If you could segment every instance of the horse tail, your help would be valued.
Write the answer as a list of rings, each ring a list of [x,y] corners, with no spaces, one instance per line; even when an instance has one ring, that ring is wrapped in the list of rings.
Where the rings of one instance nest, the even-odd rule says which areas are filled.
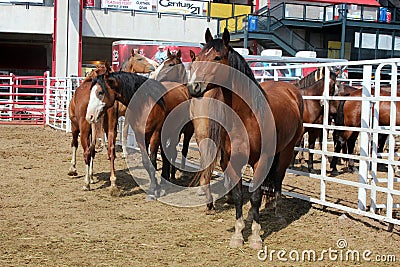
[[[215,145],[214,147],[207,146],[201,148],[201,165],[202,171],[196,173],[194,177],[189,186],[198,185],[201,177],[211,177],[217,163],[217,157],[221,147],[221,127],[220,123],[223,123],[227,115],[226,116],[225,110],[223,105],[215,105],[214,101],[207,102],[209,106],[208,111],[212,111],[213,117],[219,120],[208,118],[208,134],[207,138],[211,139]],[[210,98],[219,99],[219,96],[222,96],[222,90],[217,90],[213,94],[209,96]],[[211,163],[207,166],[204,166],[204,163]],[[216,148],[216,152],[212,148]]]

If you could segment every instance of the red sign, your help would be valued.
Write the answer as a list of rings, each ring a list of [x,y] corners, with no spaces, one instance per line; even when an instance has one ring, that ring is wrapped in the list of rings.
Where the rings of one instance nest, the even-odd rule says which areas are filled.
[[[95,0],[85,0],[84,2],[84,6],[87,7],[94,7],[95,5]]]

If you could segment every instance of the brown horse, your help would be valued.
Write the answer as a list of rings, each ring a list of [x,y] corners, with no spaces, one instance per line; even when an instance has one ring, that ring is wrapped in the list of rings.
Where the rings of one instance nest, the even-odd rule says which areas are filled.
[[[144,74],[148,74],[154,72],[158,66],[158,63],[136,52],[133,48],[131,51],[131,55],[122,65],[120,69],[122,71],[136,73]],[[127,149],[127,140],[129,128],[129,124],[124,122],[122,129],[122,136],[121,140],[122,144],[122,158],[126,158],[128,154]],[[124,116],[125,112],[124,114],[119,116]]]
[[[122,65],[120,69],[122,71],[130,72],[135,73],[150,73],[156,70],[157,67],[159,66],[158,63],[138,53],[133,49],[131,51],[131,55]]]
[[[303,129],[302,123],[303,101],[301,95],[295,86],[285,82],[278,82],[270,81],[258,84],[253,73],[243,57],[229,45],[230,37],[226,28],[221,39],[213,39],[208,28],[205,35],[206,44],[191,66],[190,74],[189,91],[204,97],[194,102],[191,111],[194,117],[208,115],[209,119],[202,117],[193,119],[197,142],[201,143],[208,139],[214,140],[216,147],[221,149],[221,166],[225,171],[226,184],[232,188],[232,195],[236,210],[235,232],[229,244],[233,247],[239,247],[243,245],[243,238],[242,231],[245,227],[242,213],[243,197],[241,174],[242,167],[247,163],[255,170],[251,188],[252,194],[250,199],[253,218],[252,234],[249,238],[250,246],[255,249],[259,249],[263,246],[260,234],[259,213],[262,197],[261,184],[265,184],[279,198],[286,169],[289,165],[293,156],[294,147],[301,136]],[[209,210],[214,208],[210,188],[210,179],[216,158],[211,146],[200,146],[202,165],[209,160],[208,156],[212,154],[213,162],[200,173],[200,184],[205,186],[206,197],[208,202],[207,206]],[[224,124],[224,130],[215,120]]]
[[[361,127],[361,108],[362,102],[358,100],[347,100],[345,101],[338,101],[336,121],[335,121],[336,125],[352,127]],[[335,152],[339,153],[342,146],[347,145],[348,153],[353,154],[356,140],[357,140],[359,133],[358,131],[350,131],[334,130]],[[386,126],[390,125],[390,101],[379,101],[379,126]],[[381,133],[378,137],[378,152],[383,152],[384,145],[388,136]],[[334,176],[338,175],[337,165],[338,157],[333,157],[330,165],[332,170],[332,175]],[[400,125],[400,103],[396,101],[396,126]],[[362,96],[362,89],[353,91],[348,95],[351,97],[358,97]],[[350,172],[355,172],[354,159],[349,159],[348,168]],[[382,88],[380,94],[382,96],[391,96],[391,93]],[[375,95],[375,90],[371,89],[371,94]]]
[[[89,100],[91,83],[95,77],[106,72],[109,67],[103,65],[94,70],[86,77],[82,83],[76,90],[69,105],[69,116],[71,121],[72,133],[72,140],[71,144],[72,150],[72,156],[71,165],[68,174],[73,176],[77,175],[76,164],[76,152],[78,145],[78,137],[80,133],[81,144],[84,151],[84,158],[86,166],[86,171],[83,190],[90,190],[90,183],[94,183],[93,176],[93,161],[95,154],[95,137],[97,133],[86,120],[86,113]],[[111,192],[116,189],[116,180],[114,164],[115,156],[115,148],[116,128],[117,124],[115,119],[119,114],[124,115],[125,109],[121,104],[117,103],[108,109],[101,121],[95,128],[100,129],[105,131],[108,137],[108,157],[110,161],[110,167],[111,171],[110,175],[111,187]]]
[[[150,77],[161,82],[168,88],[176,87],[173,92],[169,92],[167,96],[167,101],[170,98],[175,98],[175,100],[171,99],[169,102],[173,103],[174,107],[167,111],[168,113],[179,104],[190,99],[190,96],[186,87],[182,85],[187,83],[187,76],[185,67],[182,61],[182,57],[181,50],[175,53],[171,53],[169,49],[167,51],[167,58],[163,62]],[[194,131],[192,122],[190,121],[184,125],[179,135],[184,135],[182,151],[181,171],[185,168],[190,139],[193,135]],[[176,171],[175,163],[176,153],[172,152],[172,158],[168,160],[163,160],[163,167],[162,176],[168,180],[170,179],[175,179]],[[169,161],[173,162],[171,167]],[[179,86],[175,83],[183,84]],[[162,156],[166,156],[163,153]]]
[[[91,122],[97,122],[107,108],[113,106],[117,99],[126,106],[132,101],[132,105],[129,106],[128,120],[135,134],[142,157],[142,162],[150,177],[150,186],[147,196],[147,200],[153,200],[164,193],[155,176],[156,168],[156,157],[158,149],[161,144],[161,132],[164,121],[167,115],[179,104],[189,99],[189,95],[186,86],[172,82],[161,82],[132,73],[123,72],[111,73],[106,72],[105,74],[97,77],[92,83],[91,94],[86,116],[87,120]],[[176,131],[172,133],[168,132],[167,135],[171,135],[171,138],[177,136]],[[172,139],[170,147],[178,142]],[[164,162],[166,160],[165,156],[162,152]],[[150,156],[147,152],[150,146]]]
[[[166,106],[163,97],[167,90],[159,82],[134,73],[122,72],[111,73],[107,72],[103,75],[97,76],[92,83],[91,93],[88,107],[86,115],[86,119],[92,123],[97,122],[108,108],[112,107],[117,100],[126,106],[128,106],[131,100],[135,95],[141,99],[134,101],[127,118],[135,134],[142,157],[142,162],[150,177],[150,186],[147,197],[148,201],[156,198],[156,194],[161,194],[161,189],[155,176],[156,168],[156,154],[160,145],[160,135],[162,127],[166,114]],[[150,160],[147,152],[150,145]]]
[[[325,79],[323,79],[324,75],[325,68],[322,67],[309,74],[309,75],[300,80],[298,84],[306,87],[299,87],[298,89],[302,96],[322,96],[325,89]],[[320,99],[305,99],[304,102],[303,123],[318,124],[322,124],[323,120],[323,116],[324,108]],[[304,129],[304,134],[308,132],[308,145],[309,149],[314,149],[317,138],[322,139],[322,129],[318,128],[306,127]],[[336,93],[336,79],[338,72],[330,68],[329,69],[330,74],[329,87],[329,95],[332,96]],[[314,172],[313,165],[313,153],[309,152],[308,169],[309,172]],[[318,76],[317,73],[321,73]],[[295,156],[297,154],[295,151]],[[320,80],[313,80],[318,79]]]

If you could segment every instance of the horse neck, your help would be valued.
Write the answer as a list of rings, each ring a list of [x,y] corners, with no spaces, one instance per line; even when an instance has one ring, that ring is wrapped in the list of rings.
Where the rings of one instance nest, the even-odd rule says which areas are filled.
[[[324,91],[325,85],[324,87],[325,82],[324,79],[321,79],[310,86],[305,88],[301,89],[303,91],[301,91],[303,95],[314,96],[322,96]],[[304,91],[304,95],[303,93]]]

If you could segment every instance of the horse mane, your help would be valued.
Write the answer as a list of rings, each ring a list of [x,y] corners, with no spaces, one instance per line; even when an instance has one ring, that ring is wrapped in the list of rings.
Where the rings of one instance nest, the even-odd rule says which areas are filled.
[[[238,70],[244,74],[249,78],[259,87],[262,92],[264,92],[259,85],[259,83],[256,79],[253,72],[250,67],[249,65],[243,57],[243,56],[239,54],[236,50],[234,50],[232,46],[229,46],[228,57],[229,65],[234,68]]]
[[[247,103],[256,109],[262,113],[260,113],[263,122],[265,108],[264,105],[265,105],[266,93],[261,87],[259,83],[255,78],[254,74],[249,65],[243,57],[243,56],[239,54],[236,50],[234,50],[232,46],[228,46],[228,58],[229,66],[241,72],[252,81],[248,87],[244,86],[240,86],[239,88],[234,88],[237,93],[239,89],[242,96],[248,96],[246,99],[251,101],[253,103]],[[260,98],[254,90],[251,89],[255,86],[259,89],[258,90],[265,98],[265,99]],[[221,42],[216,42],[223,45],[222,39]],[[218,50],[218,47],[215,48]]]
[[[134,95],[142,86],[146,86],[146,89],[143,89],[146,95],[154,99],[161,107],[165,109],[165,104],[162,96],[166,93],[166,89],[162,84],[157,81],[138,74],[134,73],[120,71],[118,72],[109,73],[106,77],[104,74],[96,77],[92,82],[92,88],[98,82],[103,88],[107,88],[105,78],[108,80],[112,79],[116,81],[117,86],[111,88],[121,95],[121,102],[127,106]]]
[[[296,82],[295,85],[300,88],[305,88],[310,86],[314,83],[318,81],[324,77],[324,67],[320,67],[311,72],[306,76]]]

